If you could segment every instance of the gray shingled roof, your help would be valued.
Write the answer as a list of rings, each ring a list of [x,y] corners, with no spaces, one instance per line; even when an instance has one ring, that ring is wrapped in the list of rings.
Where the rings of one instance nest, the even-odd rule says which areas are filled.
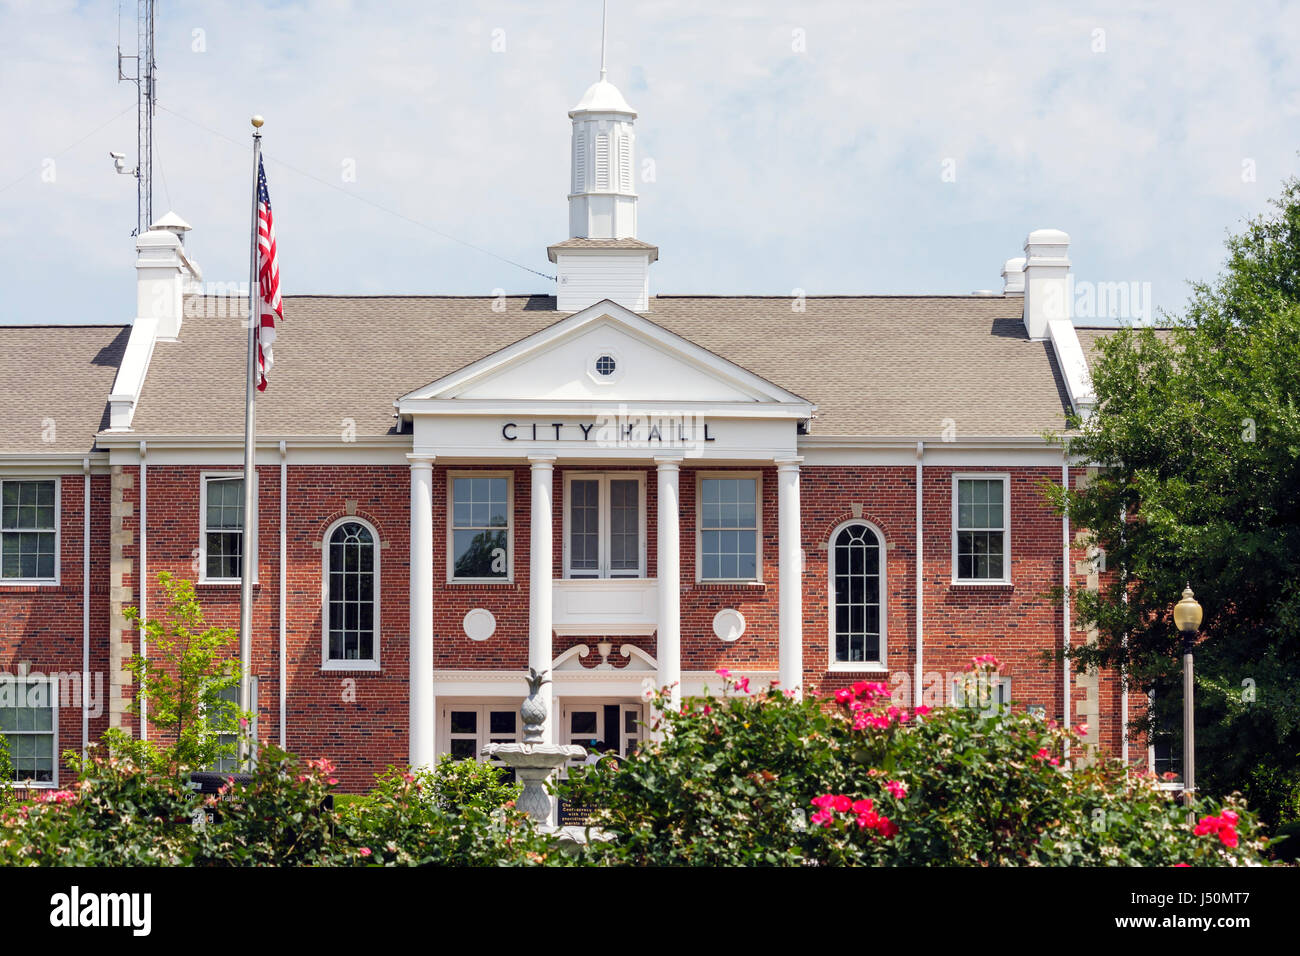
[[[0,366],[4,371],[4,387],[0,389],[0,453],[74,453],[92,450],[97,432],[108,425],[108,398],[129,337],[130,326],[51,326],[31,325],[0,327]]]
[[[1032,437],[1063,425],[1068,398],[1048,342],[1029,342],[1021,320],[1022,299],[997,296],[808,297],[805,312],[793,312],[787,297],[661,296],[653,299],[646,318],[818,405],[812,435],[876,437],[938,436],[950,418],[962,437]],[[564,318],[550,296],[508,297],[505,313],[492,311],[489,297],[358,297],[286,296],[272,379],[258,410],[260,435],[338,435],[344,419],[354,419],[359,436],[386,434],[393,428],[393,400]],[[243,370],[246,340],[236,318],[186,318],[179,342],[157,344],[133,426],[148,435],[241,435],[243,423]]]

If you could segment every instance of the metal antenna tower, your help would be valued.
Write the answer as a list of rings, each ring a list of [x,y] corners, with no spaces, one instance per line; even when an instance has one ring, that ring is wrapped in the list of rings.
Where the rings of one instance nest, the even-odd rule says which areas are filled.
[[[137,163],[134,172],[137,179],[137,226],[133,236],[145,232],[153,221],[152,200],[153,121],[156,108],[155,13],[155,0],[137,0],[137,54],[124,56],[121,49],[120,36],[121,5],[119,1],[118,80],[134,82],[137,87]],[[135,75],[127,75],[122,68],[126,60],[135,60]]]

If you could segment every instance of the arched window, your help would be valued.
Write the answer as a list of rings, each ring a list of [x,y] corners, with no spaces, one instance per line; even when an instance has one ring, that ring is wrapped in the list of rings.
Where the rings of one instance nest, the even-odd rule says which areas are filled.
[[[379,561],[378,536],[373,527],[361,519],[349,517],[334,523],[325,534],[323,565],[323,666],[328,669],[379,669]]]
[[[854,520],[837,527],[831,536],[829,563],[830,591],[830,663],[832,669],[867,669],[870,665],[883,666],[885,662],[886,634],[885,621],[885,556],[883,536],[877,528],[867,522]]]

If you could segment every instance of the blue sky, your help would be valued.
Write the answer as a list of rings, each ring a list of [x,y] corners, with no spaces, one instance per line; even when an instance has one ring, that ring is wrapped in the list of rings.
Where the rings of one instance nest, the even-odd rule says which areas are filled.
[[[1177,313],[1186,301],[1188,279],[1211,279],[1222,267],[1224,234],[1258,213],[1300,167],[1300,5],[1195,2],[1078,4],[777,2],[610,1],[609,74],[638,112],[638,159],[653,159],[654,179],[640,183],[640,237],[660,245],[652,293],[957,293],[1000,288],[1000,266],[1036,227],[1070,232],[1076,282],[1149,282],[1156,305]],[[246,279],[249,179],[248,116],[261,112],[285,293],[551,293],[547,280],[441,237],[443,232],[548,274],[545,246],[567,237],[568,109],[598,75],[600,1],[182,3],[161,0],[157,36],[160,108],[156,121],[155,214],[173,208],[194,226],[186,246],[212,282]],[[117,0],[76,3],[0,1],[0,33],[11,41],[0,63],[0,119],[8,133],[0,165],[0,322],[129,322],[134,311],[134,180],[113,173],[109,149],[135,155],[134,87],[116,82]],[[134,2],[123,7],[123,46],[134,50]]]

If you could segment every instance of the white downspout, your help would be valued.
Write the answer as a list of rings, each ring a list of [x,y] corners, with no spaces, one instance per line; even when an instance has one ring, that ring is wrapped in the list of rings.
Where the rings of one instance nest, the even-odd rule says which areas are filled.
[[[140,468],[140,586],[139,607],[141,626],[139,632],[139,652],[141,657],[147,661],[147,632],[144,626],[147,622],[147,466],[146,462],[147,444],[144,440],[139,444]],[[140,704],[140,741],[148,740],[147,699],[144,693],[146,689],[142,682]]]
[[[83,595],[83,634],[81,696],[81,717],[82,743],[81,752],[83,761],[87,754],[89,739],[89,727],[90,647],[90,570],[91,548],[90,540],[91,532],[91,481],[90,458],[83,458],[83,579],[82,583]]]
[[[916,447],[915,486],[915,549],[916,553],[915,562],[916,572],[915,591],[915,670],[913,698],[913,707],[920,705],[923,701],[923,589],[924,585],[923,558],[923,469],[924,441],[918,441]]]
[[[280,458],[280,508],[279,575],[279,645],[278,654],[279,662],[278,682],[279,690],[279,747],[286,750],[286,624],[287,616],[286,605],[287,583],[286,564],[287,546],[287,444],[283,439],[279,444]]]
[[[1063,659],[1063,724],[1068,729],[1071,725],[1071,713],[1070,660],[1068,656],[1070,648],[1071,612],[1070,587],[1071,583],[1070,564],[1070,523],[1067,504],[1062,519],[1063,567],[1063,582],[1065,590],[1063,601],[1063,646],[1066,655]],[[1065,490],[1069,490],[1069,466],[1067,458],[1063,458],[1062,469],[1062,485]],[[1068,762],[1070,755],[1070,743],[1067,737],[1064,755]],[[1092,733],[1099,733],[1098,728],[1090,728]]]

